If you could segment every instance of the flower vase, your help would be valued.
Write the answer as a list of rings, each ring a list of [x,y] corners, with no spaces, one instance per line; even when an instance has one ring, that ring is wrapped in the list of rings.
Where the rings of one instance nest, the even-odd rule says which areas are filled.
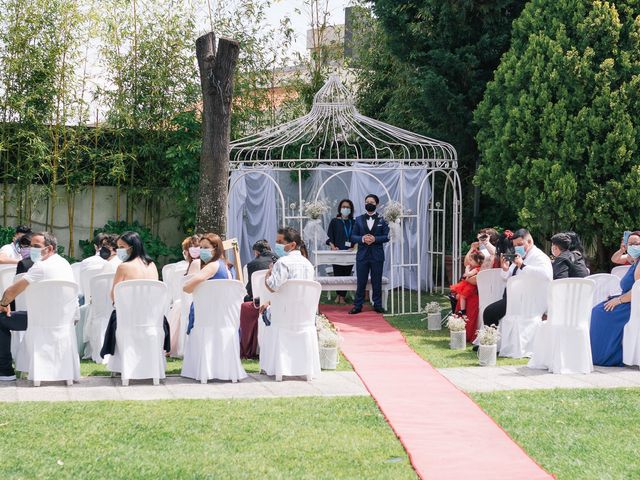
[[[335,370],[337,366],[338,360],[338,347],[319,347],[320,359],[320,365],[322,370]]]
[[[442,326],[442,320],[441,313],[439,312],[437,313],[429,313],[427,319],[427,329],[436,331],[437,330],[441,330]]]
[[[466,333],[463,329],[462,331],[450,331],[450,348],[456,350],[462,350],[466,348]]]
[[[497,357],[497,344],[492,344],[490,345],[479,345],[478,351],[479,365],[482,366],[495,366]]]
[[[391,241],[395,241],[399,239],[401,236],[401,228],[400,221],[399,219],[392,222],[389,222],[389,237]]]

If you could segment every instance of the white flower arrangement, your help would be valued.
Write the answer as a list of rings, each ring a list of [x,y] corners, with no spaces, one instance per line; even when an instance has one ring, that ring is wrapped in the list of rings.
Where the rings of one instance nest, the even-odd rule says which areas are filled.
[[[329,205],[325,201],[321,200],[319,201],[309,202],[304,205],[304,213],[312,219],[318,219],[329,210]]]
[[[494,325],[490,326],[487,326],[477,331],[477,339],[480,345],[497,345],[497,344],[501,337],[497,327]]]
[[[316,315],[316,328],[318,335],[319,346],[322,348],[338,348],[341,341],[341,339],[334,325],[329,321],[325,315]]]
[[[440,313],[442,308],[438,302],[433,301],[427,304],[423,307],[422,312],[426,314]]]
[[[389,201],[385,206],[383,210],[383,216],[388,222],[393,223],[400,219],[403,214],[403,207],[401,203],[394,201]]]
[[[461,316],[456,314],[452,314],[449,318],[447,322],[447,326],[451,332],[457,332],[464,331],[467,320],[466,314]]]

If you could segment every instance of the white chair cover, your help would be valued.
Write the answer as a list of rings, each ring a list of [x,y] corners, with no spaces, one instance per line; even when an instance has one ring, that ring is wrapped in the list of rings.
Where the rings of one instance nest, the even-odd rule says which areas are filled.
[[[85,352],[85,343],[89,341],[85,333],[87,320],[91,315],[91,279],[101,273],[104,265],[92,265],[81,270],[80,275],[80,289],[84,294],[84,303],[80,308],[80,319],[76,326],[76,331],[79,353],[84,358],[90,358],[90,352]]]
[[[100,351],[102,347],[105,333],[113,308],[112,302],[110,294],[115,273],[102,273],[93,277],[90,280],[91,297],[90,314],[85,325],[85,341],[87,344],[85,351],[95,363],[105,363],[104,359],[100,356]]]
[[[80,271],[82,268],[82,263],[79,261],[72,264],[71,265],[72,270],[74,275],[74,278],[76,283],[79,287],[79,294],[83,294],[83,292],[81,288]]]
[[[477,286],[479,297],[479,309],[478,324],[479,328],[483,326],[483,313],[485,308],[489,305],[501,299],[503,296],[506,284],[505,280],[502,275],[502,269],[498,268],[489,269],[480,271],[476,277],[477,281]]]
[[[251,279],[252,291],[254,299],[259,297],[260,305],[267,305],[271,300],[272,293],[267,288],[265,284],[265,278],[267,270],[253,272]],[[271,330],[267,329],[262,319],[259,316],[258,321],[258,348],[260,349],[265,339],[265,335],[268,335]]]
[[[529,368],[542,369],[547,369],[552,373],[564,374],[589,373],[593,371],[589,328],[594,292],[597,286],[593,280],[580,278],[555,279],[550,285],[548,299],[548,320],[544,321],[535,336],[532,357],[528,364]]]
[[[186,334],[189,318],[189,313],[193,298],[192,294],[184,292],[183,288],[185,283],[193,277],[193,273],[184,277],[184,272],[177,282],[180,286],[180,299],[177,306],[180,312],[179,324],[178,328],[179,334],[179,343],[177,349],[177,356],[183,357],[187,334]]]
[[[315,317],[321,292],[321,286],[318,282],[307,280],[288,280],[271,298],[271,325],[265,328],[270,330],[268,336],[264,336],[265,344],[261,346],[260,361],[260,367],[269,375],[275,375],[277,381],[281,381],[283,375],[292,376],[305,375],[309,381],[320,373],[319,349],[315,321]]]
[[[590,275],[587,278],[595,282],[595,290],[593,298],[593,306],[606,300],[611,296],[616,295],[621,293],[620,284],[620,277],[611,274],[603,273]]]
[[[240,340],[239,336],[240,316],[240,307],[246,294],[246,290],[240,281],[219,279],[206,281],[200,284],[193,293],[195,316],[194,326],[187,338],[185,345],[184,360],[181,376],[191,378],[206,383],[210,379],[230,380],[234,382],[248,377],[240,361]]]
[[[620,279],[624,277],[630,267],[630,265],[621,265],[615,267],[611,270],[611,274],[616,276],[620,278]]]
[[[29,372],[28,377],[37,387],[41,381],[54,381],[65,380],[69,384],[80,379],[80,366],[74,327],[74,321],[78,307],[77,288],[76,283],[60,280],[43,280],[29,285],[25,292],[28,316],[28,325],[25,337],[16,360],[16,370]]]
[[[546,277],[531,273],[510,277],[507,282],[507,304],[506,315],[500,322],[501,343],[499,355],[503,357],[521,358],[531,356],[533,348],[533,341],[537,330],[542,322],[542,315],[547,311],[547,293],[549,281]]]
[[[15,265],[0,265],[0,291],[3,292],[14,282],[16,267]],[[11,349],[12,357],[16,359],[16,356],[23,338],[24,338],[24,331],[11,331]]]
[[[17,311],[27,311],[26,297],[25,293],[20,293],[15,299],[16,312]],[[14,282],[16,282],[22,278],[27,274],[23,273],[15,275]]]
[[[182,289],[184,280],[184,275],[187,269],[186,262],[170,264],[163,267],[163,280],[168,288],[170,299],[170,305],[166,313],[167,320],[170,326],[171,336],[171,348],[170,357],[183,358],[184,342],[184,335],[181,331],[182,325],[183,304],[182,299],[183,294]],[[186,323],[184,327],[186,330]]]
[[[165,358],[163,352],[164,331],[163,326],[163,319],[168,301],[168,292],[165,284],[155,280],[129,280],[116,284],[114,293],[117,316],[116,343],[114,354],[108,359],[108,369],[114,372],[121,372],[122,384],[126,386],[130,379],[142,379],[151,378],[155,384],[159,384],[159,379],[165,378]]]
[[[631,292],[631,307],[630,320],[625,326],[623,334],[622,348],[623,352],[623,363],[630,366],[636,365],[640,365],[640,282],[636,281],[633,286]]]
[[[0,289],[3,293],[14,281],[16,270],[16,265],[10,264],[12,265],[0,265]]]

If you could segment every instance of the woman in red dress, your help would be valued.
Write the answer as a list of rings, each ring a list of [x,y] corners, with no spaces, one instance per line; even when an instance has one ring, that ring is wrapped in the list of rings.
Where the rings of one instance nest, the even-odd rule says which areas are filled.
[[[450,287],[451,292],[456,295],[456,313],[467,316],[466,328],[466,338],[467,342],[472,342],[476,334],[479,311],[479,299],[476,281],[475,277],[480,270],[485,258],[484,254],[479,251],[473,251],[467,257],[467,263],[463,279]]]

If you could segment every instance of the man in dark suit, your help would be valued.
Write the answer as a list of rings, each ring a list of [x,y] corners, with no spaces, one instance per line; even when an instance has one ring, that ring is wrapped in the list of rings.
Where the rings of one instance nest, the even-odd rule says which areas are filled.
[[[354,314],[361,313],[368,279],[370,273],[372,288],[372,298],[374,305],[374,310],[379,313],[385,313],[382,304],[382,279],[383,267],[385,258],[383,244],[389,241],[389,227],[386,221],[375,212],[380,199],[374,194],[370,194],[365,197],[365,207],[366,213],[356,218],[351,237],[351,243],[358,245],[356,261],[357,289],[353,307],[348,313]]]
[[[247,283],[246,287],[247,295],[244,301],[252,301],[253,297],[251,281],[252,274],[257,271],[264,270],[268,270],[270,265],[276,262],[278,258],[272,251],[270,245],[266,239],[256,241],[252,247],[255,257],[255,258],[247,264]]]

